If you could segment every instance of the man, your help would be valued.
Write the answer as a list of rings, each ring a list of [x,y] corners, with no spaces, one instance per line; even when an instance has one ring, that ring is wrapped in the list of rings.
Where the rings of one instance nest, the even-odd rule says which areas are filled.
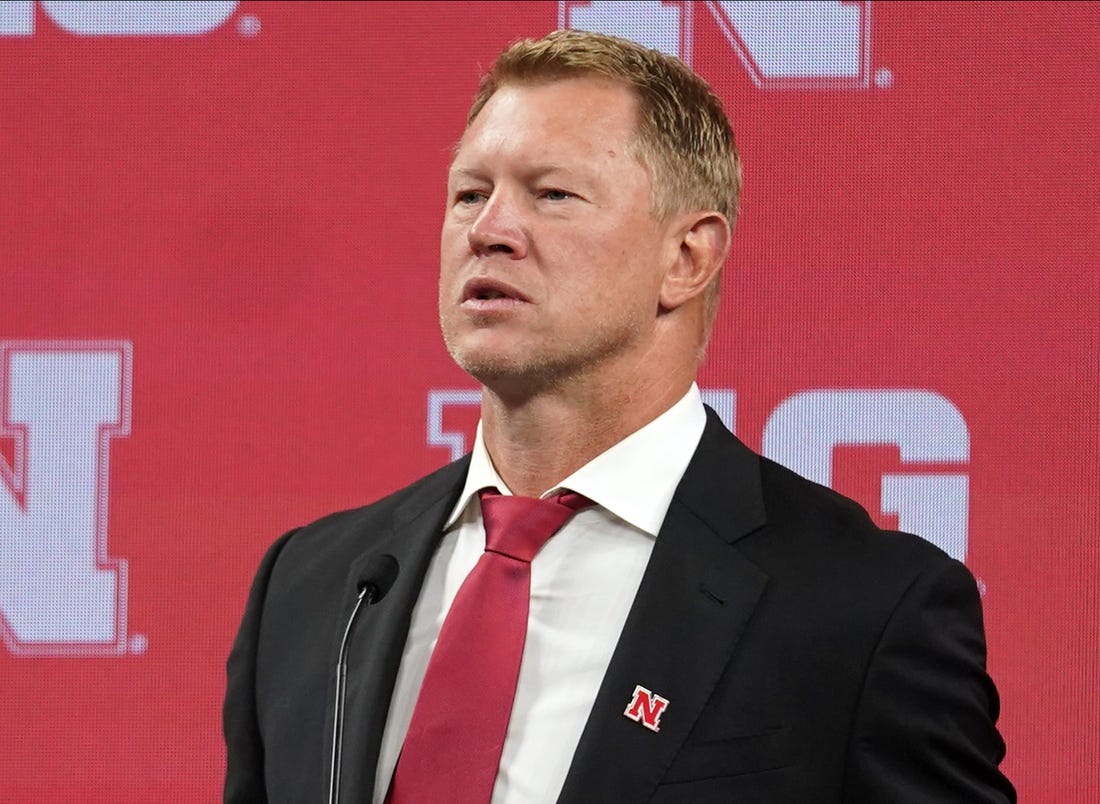
[[[719,278],[737,208],[741,172],[728,121],[712,90],[679,61],[621,40],[572,31],[508,48],[484,79],[452,163],[442,238],[439,301],[443,335],[454,360],[483,385],[481,419],[472,455],[369,507],[332,516],[282,537],[261,565],[230,662],[225,714],[228,801],[318,800],[329,782],[337,652],[365,568],[381,554],[393,556],[401,568],[391,590],[357,619],[349,645],[340,791],[344,801],[651,802],[1006,802],[1016,795],[997,767],[1005,749],[995,726],[998,698],[987,675],[979,596],[967,569],[918,537],[879,531],[859,506],[748,451],[702,405],[694,379],[716,309]],[[499,494],[537,498],[563,491],[582,495],[558,531],[516,573],[529,587],[509,605],[469,604],[487,563],[501,560],[492,544]],[[493,629],[518,609],[526,629],[519,666],[497,676]],[[491,715],[503,695],[504,721]]]

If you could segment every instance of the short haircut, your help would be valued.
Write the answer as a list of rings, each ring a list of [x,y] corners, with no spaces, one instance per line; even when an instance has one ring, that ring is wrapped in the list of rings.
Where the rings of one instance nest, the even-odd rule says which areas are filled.
[[[467,128],[496,91],[506,85],[531,85],[584,77],[604,78],[631,88],[638,101],[638,132],[635,155],[649,172],[653,190],[653,213],[661,221],[684,211],[716,210],[732,225],[737,217],[741,184],[741,167],[732,129],[720,99],[708,83],[677,58],[624,39],[583,31],[557,30],[540,39],[518,40],[504,50],[481,81],[467,118]],[[718,277],[707,293],[708,322],[717,310]]]
[[[623,84],[634,90],[639,106],[637,156],[650,172],[654,190],[654,212],[661,220],[677,212],[693,210],[717,210],[733,225],[737,214],[741,181],[741,167],[731,126],[718,96],[708,84],[679,59],[624,39],[582,31],[557,30],[538,40],[519,40],[507,48],[483,77],[467,118],[469,127],[489,99],[501,86],[545,83],[579,77],[600,77]]]

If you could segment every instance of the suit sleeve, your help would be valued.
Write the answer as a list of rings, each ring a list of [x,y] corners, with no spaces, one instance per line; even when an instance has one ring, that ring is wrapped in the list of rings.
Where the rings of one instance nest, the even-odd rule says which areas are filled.
[[[1016,802],[1015,790],[998,768],[1006,747],[996,728],[999,705],[998,694],[986,671],[986,652],[980,598],[973,578],[963,564],[953,560],[941,562],[918,577],[904,594],[885,627],[868,668],[849,746],[843,802],[851,804],[882,801],[904,804],[926,802],[973,804]]]
[[[264,750],[260,733],[255,693],[255,681],[260,628],[268,586],[273,568],[282,549],[295,530],[283,536],[270,547],[261,562],[252,585],[240,627],[227,662],[227,685],[223,708],[223,730],[227,752],[227,762],[224,789],[224,801],[228,804],[260,804],[267,801],[264,768]]]

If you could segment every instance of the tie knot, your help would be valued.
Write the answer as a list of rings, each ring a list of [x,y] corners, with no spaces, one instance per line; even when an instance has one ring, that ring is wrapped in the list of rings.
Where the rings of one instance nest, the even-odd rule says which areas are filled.
[[[486,489],[479,492],[486,535],[486,550],[504,555],[520,561],[530,562],[552,535],[558,531],[575,512],[594,504],[582,495],[572,492],[563,492],[545,499],[502,495],[493,490]]]

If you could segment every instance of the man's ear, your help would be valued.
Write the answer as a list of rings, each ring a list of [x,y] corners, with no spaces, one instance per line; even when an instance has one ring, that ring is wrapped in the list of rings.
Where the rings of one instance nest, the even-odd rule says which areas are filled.
[[[730,226],[724,216],[715,211],[686,214],[678,221],[679,225],[673,230],[678,244],[678,252],[674,256],[662,282],[659,300],[660,307],[665,310],[671,310],[700,295],[719,272],[727,256],[731,238]]]

